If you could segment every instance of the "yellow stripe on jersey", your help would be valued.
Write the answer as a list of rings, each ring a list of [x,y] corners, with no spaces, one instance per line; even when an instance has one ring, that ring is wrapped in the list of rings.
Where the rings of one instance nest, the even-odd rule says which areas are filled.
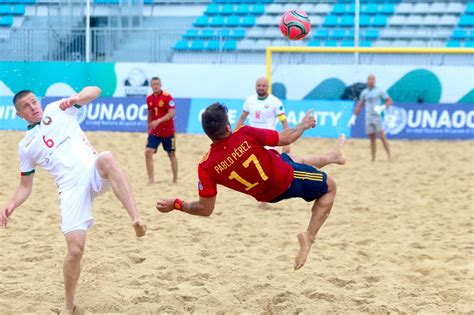
[[[315,177],[299,176],[294,176],[295,179],[307,180],[318,181],[322,182],[323,180],[323,178]]]
[[[199,164],[204,162],[205,161],[209,158],[210,150],[202,157],[202,158],[200,162],[199,163]]]
[[[322,173],[318,173],[306,172],[294,170],[294,174],[307,175],[318,175],[323,176],[323,174]]]
[[[323,174],[317,173],[313,173],[297,171],[294,171],[294,178],[298,179],[319,181],[323,181]]]

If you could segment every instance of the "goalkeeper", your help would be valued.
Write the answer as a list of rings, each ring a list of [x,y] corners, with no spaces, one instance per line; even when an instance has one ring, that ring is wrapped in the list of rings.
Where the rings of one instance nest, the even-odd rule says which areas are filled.
[[[376,77],[372,74],[368,76],[367,83],[367,88],[362,91],[359,98],[359,101],[349,122],[349,127],[354,126],[357,115],[360,113],[363,105],[366,105],[365,118],[365,130],[369,137],[370,140],[371,156],[373,162],[376,158],[376,135],[378,134],[383,144],[389,160],[391,159],[391,154],[390,147],[383,128],[383,113],[385,109],[392,105],[392,101],[389,95],[381,89],[375,86]]]

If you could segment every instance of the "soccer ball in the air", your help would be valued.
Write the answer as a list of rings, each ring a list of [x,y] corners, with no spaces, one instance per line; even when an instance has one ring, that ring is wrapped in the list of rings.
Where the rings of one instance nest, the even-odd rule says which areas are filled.
[[[290,10],[283,14],[280,20],[280,30],[283,36],[291,40],[298,40],[302,39],[308,35],[310,31],[311,27],[311,23],[309,18],[305,11],[299,10]]]

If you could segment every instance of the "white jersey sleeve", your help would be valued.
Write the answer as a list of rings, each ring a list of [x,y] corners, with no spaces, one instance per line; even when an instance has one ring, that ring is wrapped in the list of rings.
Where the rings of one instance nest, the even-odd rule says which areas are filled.
[[[20,166],[20,172],[22,176],[26,176],[34,173],[36,164],[31,159],[21,148],[20,144],[19,146],[19,150]]]
[[[246,98],[245,102],[244,100],[243,111],[244,111],[248,113],[250,113],[251,97],[247,97],[249,98]]]
[[[274,108],[275,106],[275,115],[278,116],[283,115],[285,114],[285,110],[283,104],[279,98],[275,97]]]
[[[386,91],[382,90],[381,89],[379,95],[382,100],[384,100],[388,98],[389,97]]]
[[[360,95],[359,98],[360,101],[364,101],[366,100],[366,96],[368,92],[368,89],[367,88],[363,90]]]

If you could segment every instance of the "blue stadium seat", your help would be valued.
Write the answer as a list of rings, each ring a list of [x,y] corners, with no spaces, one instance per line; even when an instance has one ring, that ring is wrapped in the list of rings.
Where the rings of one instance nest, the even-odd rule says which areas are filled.
[[[183,38],[190,39],[194,38],[199,37],[199,30],[195,29],[190,29],[186,30],[185,34],[183,34]]]
[[[319,40],[310,40],[308,44],[308,46],[314,47],[318,47],[321,46],[321,41]]]
[[[338,45],[337,46],[337,41],[331,40],[327,40],[329,41],[325,41],[324,46],[329,47],[337,47]]]
[[[373,15],[378,13],[379,12],[378,8],[378,4],[374,3],[369,3],[367,4],[362,6],[362,8],[361,12],[365,14]]]
[[[216,36],[220,39],[224,39],[232,37],[230,35],[230,30],[228,29],[221,29],[216,31]]]
[[[346,7],[346,14],[353,14],[351,15],[355,14],[355,5],[353,2],[352,5],[351,3],[347,9]]]
[[[469,48],[474,48],[474,41],[467,41],[466,43],[465,41],[464,47]]]
[[[235,40],[226,40],[228,41],[224,41],[222,48],[223,50],[228,51],[235,51],[237,48],[237,41]]]
[[[338,17],[334,15],[327,15],[324,20],[323,22],[323,26],[327,27],[336,26],[338,25]]]
[[[458,26],[474,26],[474,15],[464,15],[460,17]]]
[[[209,24],[211,26],[215,27],[219,27],[224,26],[225,20],[224,16],[222,16],[216,15],[218,16],[213,16]]]
[[[231,38],[238,39],[243,39],[245,37],[246,33],[245,29],[235,29],[232,31]]]
[[[474,29],[472,30],[471,30],[468,38],[473,39],[474,39]]]
[[[199,37],[202,38],[211,38],[215,36],[215,30],[213,29],[203,29],[203,31],[202,29]]]
[[[0,15],[9,15],[11,12],[11,6],[9,5],[0,5]]]
[[[208,41],[206,46],[206,50],[215,51],[219,50],[220,48],[220,41],[216,40],[211,40],[209,41]]]
[[[329,35],[329,30],[325,28],[317,28],[315,33],[313,37],[316,38],[320,39],[324,39],[328,37]]]
[[[346,30],[344,29],[333,29],[329,37],[329,39],[333,40],[336,39],[342,39],[346,37]]]
[[[381,7],[380,13],[388,15],[391,15],[395,13],[395,5],[391,3],[386,3],[382,4],[382,9]]]
[[[240,20],[241,20],[240,16],[236,15],[232,15],[228,17],[225,23],[226,26],[231,27],[235,27],[240,25]]]
[[[467,30],[463,29],[454,29],[452,33],[451,38],[456,39],[462,39],[467,38]]]
[[[215,15],[219,14],[219,5],[214,3],[210,3],[205,11],[205,14],[210,15]]]
[[[13,16],[4,16],[0,17],[0,27],[11,27],[13,24]]]
[[[191,42],[191,46],[189,48],[192,50],[203,50],[205,45],[203,40],[195,40]]]
[[[373,26],[377,26],[382,27],[386,25],[387,23],[387,17],[383,15],[376,15],[373,19],[371,25]]]
[[[346,38],[350,38],[353,39],[355,35],[355,32],[353,28],[352,28],[347,32],[346,33]],[[359,35],[360,37],[360,32]]]
[[[239,15],[246,15],[250,13],[250,5],[246,3],[244,4],[240,4],[238,5],[236,10],[235,13]]]
[[[198,26],[203,27],[204,25],[204,27],[209,25],[209,17],[207,16],[198,16],[193,24],[194,26]]]
[[[19,5],[15,5],[14,4],[13,9],[12,11],[13,15],[24,15],[25,13],[25,5],[21,5],[23,4]]]
[[[241,26],[249,26],[247,27],[254,26],[256,24],[256,20],[255,16],[244,16],[241,23]]]
[[[220,14],[226,15],[230,15],[234,13],[235,9],[233,4],[224,4],[221,9],[220,12]]]
[[[465,13],[468,14],[474,14],[474,2],[468,2],[466,8]]]
[[[367,39],[375,39],[379,37],[379,31],[376,29],[368,29],[363,32],[363,37]]]
[[[354,47],[354,41],[352,40],[343,40],[341,44],[342,47]]]
[[[179,40],[176,44],[174,48],[176,50],[181,51],[188,50],[188,41],[186,40]]]
[[[457,47],[461,47],[461,42],[457,40],[450,40],[446,43],[446,47],[453,48]]]
[[[262,4],[258,3],[253,5],[250,11],[251,13],[256,15],[260,15],[264,14],[265,10],[265,6]]]
[[[347,27],[353,26],[354,24],[354,16],[352,15],[343,15],[339,23],[339,25]]]
[[[333,7],[332,13],[340,15],[342,15],[346,13],[346,4],[340,3],[336,3]]]
[[[373,44],[369,41],[367,40],[363,40],[359,42],[359,47],[371,47],[372,45]]]

